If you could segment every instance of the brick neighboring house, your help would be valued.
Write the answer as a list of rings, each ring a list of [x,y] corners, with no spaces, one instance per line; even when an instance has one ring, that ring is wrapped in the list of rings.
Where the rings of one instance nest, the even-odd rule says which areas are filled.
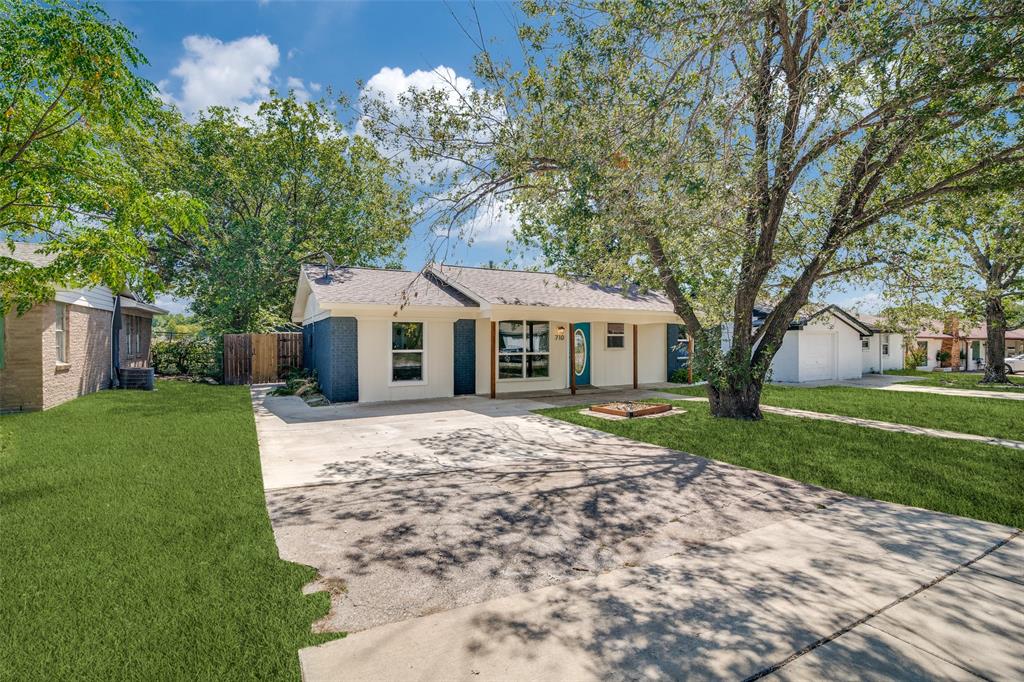
[[[967,371],[979,371],[983,369],[988,360],[987,341],[987,327],[985,323],[969,329],[961,327],[956,317],[945,321],[935,320],[928,321],[916,338],[918,349],[926,354],[927,362],[919,368],[932,370],[949,369]],[[1024,352],[1024,328],[1005,331],[1006,350],[1006,358]],[[951,357],[947,360],[940,362],[936,357],[939,351],[947,351]]]
[[[38,304],[22,315],[12,312],[0,318],[0,412],[44,410],[82,395],[112,386],[118,368],[148,367],[153,315],[167,313],[162,308],[137,300],[129,291],[116,296],[105,286],[75,289],[58,288],[53,300]],[[52,258],[39,252],[34,244],[16,243],[13,253],[4,245],[0,245],[0,255],[44,267]],[[116,339],[112,338],[114,328],[120,328]]]

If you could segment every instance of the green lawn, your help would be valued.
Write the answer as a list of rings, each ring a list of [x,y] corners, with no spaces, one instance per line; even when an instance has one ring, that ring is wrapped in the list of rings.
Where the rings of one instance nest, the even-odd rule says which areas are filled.
[[[326,639],[310,634],[311,623],[329,609],[327,594],[303,596],[300,589],[315,575],[312,569],[279,560],[264,502],[255,429],[247,389],[161,381],[156,392],[106,391],[78,399],[48,412],[0,417],[0,524],[3,548],[0,569],[1,677],[8,679],[146,679],[150,680],[299,679],[297,649]]]
[[[948,372],[936,372],[911,369],[903,370],[885,370],[886,374],[902,376],[913,376],[921,378],[908,383],[918,385],[938,386],[947,388],[988,390],[1012,392],[1024,391],[1024,377],[1015,375],[1008,377],[1013,385],[979,383],[982,375],[978,373]]]
[[[538,410],[540,414],[641,441],[647,442],[861,496],[895,502],[1024,528],[1024,451],[986,445],[887,432],[838,423],[807,420],[768,414],[759,423],[712,418],[704,402],[679,402],[687,414],[655,419],[611,421],[579,414],[580,406]]]
[[[762,395],[762,404],[785,407],[955,431],[1024,441],[1024,405],[1018,401],[877,390],[864,388],[833,386],[808,388],[768,385]],[[671,388],[669,391],[685,395],[706,396],[704,386]]]

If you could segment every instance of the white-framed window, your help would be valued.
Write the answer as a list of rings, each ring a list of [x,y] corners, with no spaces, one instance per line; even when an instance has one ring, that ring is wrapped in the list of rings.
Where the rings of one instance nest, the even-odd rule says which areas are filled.
[[[424,362],[424,322],[392,322],[391,379],[392,383],[421,382],[425,381]]]
[[[606,349],[621,349],[625,347],[625,327],[624,323],[607,323]]]
[[[550,324],[545,321],[516,320],[498,322],[498,379],[522,379],[545,378],[550,377]]]
[[[882,356],[889,356],[889,336],[885,335],[882,340]]]
[[[68,307],[66,303],[57,302],[55,306],[55,332],[56,354],[56,362],[66,364],[68,356]]]
[[[868,338],[863,338],[862,341],[862,350],[864,351],[868,351],[870,347],[870,342]]]

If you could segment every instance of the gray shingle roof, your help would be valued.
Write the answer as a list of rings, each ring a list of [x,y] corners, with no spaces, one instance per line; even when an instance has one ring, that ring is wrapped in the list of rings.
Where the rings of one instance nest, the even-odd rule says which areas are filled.
[[[50,264],[55,260],[56,256],[42,253],[36,250],[42,246],[37,244],[22,242],[14,242],[14,247],[13,252],[8,246],[7,242],[0,240],[0,256],[11,258],[15,260],[31,264],[36,267],[43,267]]]
[[[336,267],[331,269],[329,278],[324,277],[325,266],[308,264],[303,266],[303,271],[310,283],[313,292],[319,300],[354,304],[439,306],[458,307],[473,307],[477,304],[462,294],[431,276],[409,271],[348,267]]]
[[[663,295],[656,292],[643,292],[637,287],[625,289],[563,278],[551,273],[435,265],[431,268],[448,282],[482,301],[491,304],[575,308],[614,309],[673,312],[673,304]]]

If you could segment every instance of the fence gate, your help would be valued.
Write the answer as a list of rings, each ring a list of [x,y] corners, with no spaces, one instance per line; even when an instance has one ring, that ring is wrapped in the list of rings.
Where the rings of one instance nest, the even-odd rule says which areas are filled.
[[[281,380],[290,369],[302,368],[302,352],[303,346],[301,333],[273,333],[269,334],[228,334],[224,336],[224,383],[231,384],[268,383]]]

